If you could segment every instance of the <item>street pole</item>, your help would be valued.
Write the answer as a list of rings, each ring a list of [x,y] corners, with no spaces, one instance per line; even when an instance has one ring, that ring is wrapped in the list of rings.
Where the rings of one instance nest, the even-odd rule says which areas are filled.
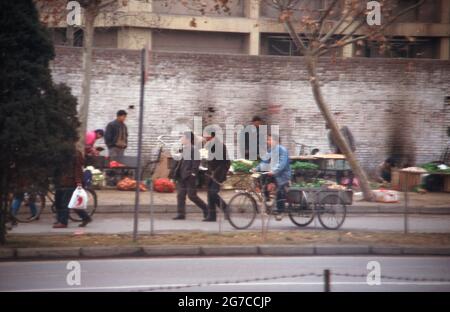
[[[154,213],[153,208],[154,210],[153,190],[153,181],[150,177],[150,233],[153,237],[154,233]]]
[[[133,229],[133,241],[137,241],[138,231],[138,222],[139,210],[140,192],[141,170],[142,146],[143,122],[144,100],[145,78],[145,56],[146,50],[142,48],[141,53],[141,87],[140,92],[139,115],[138,142],[137,161],[136,189],[135,194],[134,220]]]
[[[404,202],[404,234],[407,234],[408,232],[408,200],[409,202],[408,193],[408,180],[409,174],[408,172],[404,172],[405,178],[405,182],[404,180],[405,185]]]
[[[324,292],[330,292],[331,290],[330,281],[331,283],[330,274],[331,276],[330,271],[331,270],[328,269],[324,270]]]

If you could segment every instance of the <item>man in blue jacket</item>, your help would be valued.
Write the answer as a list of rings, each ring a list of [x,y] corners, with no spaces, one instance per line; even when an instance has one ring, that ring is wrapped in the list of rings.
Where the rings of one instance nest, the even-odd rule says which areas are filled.
[[[268,175],[274,177],[277,187],[276,199],[277,203],[276,208],[276,213],[280,214],[284,212],[286,196],[286,191],[291,179],[291,171],[290,167],[288,150],[284,146],[280,145],[280,141],[278,135],[273,134],[268,136],[267,143],[269,150],[267,154],[263,158],[260,164],[256,167],[255,171],[265,171],[269,170]],[[268,168],[264,170],[266,166]]]

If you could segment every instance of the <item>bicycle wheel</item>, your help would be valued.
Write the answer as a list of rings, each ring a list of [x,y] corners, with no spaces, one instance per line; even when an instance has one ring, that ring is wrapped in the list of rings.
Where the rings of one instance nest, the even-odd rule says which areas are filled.
[[[305,227],[310,224],[313,220],[315,215],[314,214],[314,210],[312,209],[312,205],[307,202],[307,200],[302,191],[302,195],[299,203],[289,203],[288,207],[288,211],[289,217],[294,224],[300,227]]]
[[[336,230],[340,228],[344,222],[346,217],[346,206],[340,196],[336,194],[328,194],[320,201],[318,209],[318,215],[319,221],[324,228],[331,230]]]
[[[90,217],[94,214],[97,207],[97,195],[95,191],[91,189],[85,189],[88,195],[88,205],[86,211]],[[69,217],[71,221],[78,222],[82,221],[80,217],[78,215],[74,210],[75,209],[69,209],[70,211]]]
[[[233,196],[230,201],[228,205],[227,214],[229,223],[236,229],[243,230],[241,229],[246,229],[252,225],[256,217],[257,213],[257,205],[255,200],[250,194],[244,193],[240,193]]]
[[[32,212],[29,204],[27,200],[22,200],[19,208],[17,211],[16,216],[11,213],[11,217],[16,221],[20,223],[28,223],[33,221],[39,219],[41,213],[45,206],[45,196],[43,195],[38,194],[34,200],[35,204],[36,210],[35,212]]]

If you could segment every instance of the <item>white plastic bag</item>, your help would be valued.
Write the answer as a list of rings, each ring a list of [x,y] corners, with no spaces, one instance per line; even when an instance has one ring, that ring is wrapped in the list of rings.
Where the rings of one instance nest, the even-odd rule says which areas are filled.
[[[397,203],[399,200],[398,192],[390,190],[374,190],[373,192],[375,196],[375,200],[376,202],[387,203]]]
[[[77,188],[73,193],[70,201],[68,207],[70,209],[87,209],[88,196],[85,190],[81,187],[77,187]]]

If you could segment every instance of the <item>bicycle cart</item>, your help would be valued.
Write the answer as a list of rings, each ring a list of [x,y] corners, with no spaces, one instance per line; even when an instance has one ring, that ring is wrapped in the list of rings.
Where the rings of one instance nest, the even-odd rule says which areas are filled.
[[[352,203],[352,190],[347,190],[343,191],[324,188],[304,188],[290,187],[287,191],[286,205],[284,211],[295,225],[302,227],[309,225],[314,219],[317,216],[321,225],[325,228],[331,230],[336,230],[340,228],[345,220],[347,212],[346,206]],[[278,215],[275,210],[276,201],[273,194],[267,195],[266,189],[269,184],[266,173],[256,173],[252,175],[252,184],[248,189],[239,191],[230,199],[226,212],[226,218],[233,227],[240,230],[249,228],[255,220],[258,213],[265,213],[269,215]]]
[[[317,215],[320,224],[325,228],[331,230],[336,230],[340,228],[344,222],[347,214],[347,206],[352,204],[353,191],[349,190],[344,190],[330,189],[325,187],[315,188],[310,188],[290,187],[287,193],[287,197],[288,213],[291,220],[294,224],[300,227],[305,227],[311,223]]]
[[[42,212],[46,206],[50,206],[52,213],[56,213],[55,200],[55,192],[52,188],[46,192],[41,191],[32,193],[23,200],[20,206],[16,215],[11,214],[11,218],[17,222],[22,223],[28,223],[39,219]],[[84,188],[88,195],[88,203],[86,211],[90,217],[95,213],[97,206],[97,195],[95,191],[91,188]],[[73,210],[74,209],[69,209],[69,218],[73,221],[77,222],[82,221],[79,217]],[[32,199],[35,203],[36,211],[35,215],[32,215],[29,206]]]

